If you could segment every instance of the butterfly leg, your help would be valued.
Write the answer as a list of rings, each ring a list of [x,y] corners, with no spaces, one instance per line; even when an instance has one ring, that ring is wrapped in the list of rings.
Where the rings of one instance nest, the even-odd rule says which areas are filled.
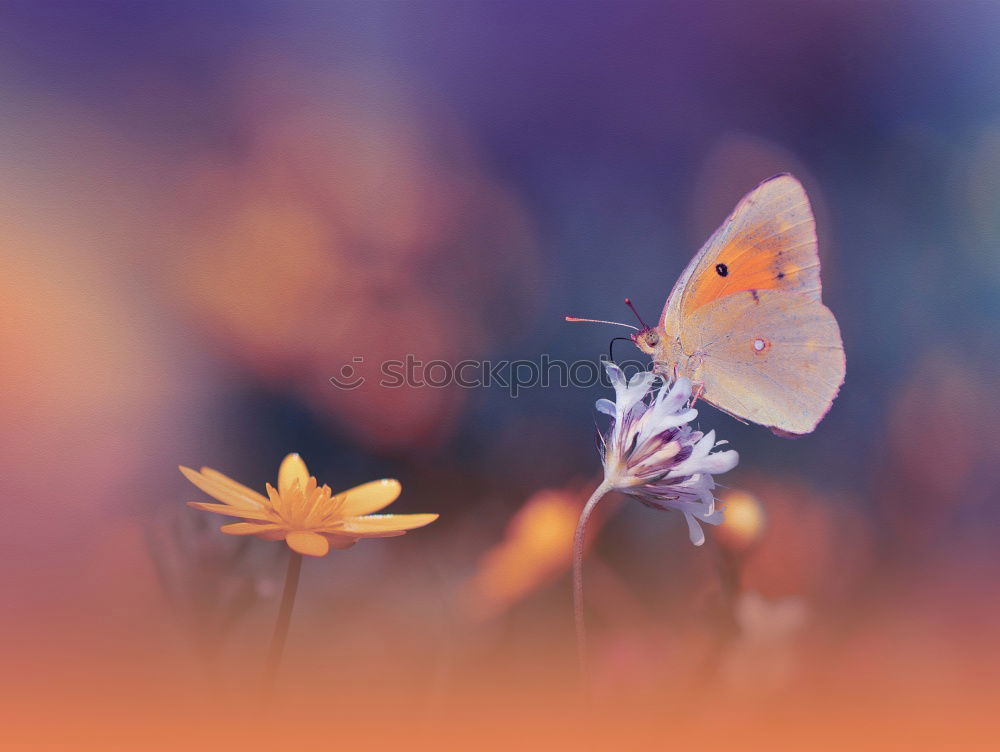
[[[692,408],[704,392],[704,381],[696,381],[692,383],[692,398],[690,404]]]
[[[669,377],[672,371],[673,376],[672,380],[676,380],[677,372],[676,364],[672,368],[668,363],[661,361],[657,361],[653,360],[653,373],[665,379]]]

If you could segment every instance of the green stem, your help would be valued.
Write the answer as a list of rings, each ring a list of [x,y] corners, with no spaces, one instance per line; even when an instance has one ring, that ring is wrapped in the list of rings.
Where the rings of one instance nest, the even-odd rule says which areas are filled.
[[[581,511],[574,538],[573,552],[574,610],[578,658],[581,677],[585,688],[589,692],[589,682],[586,646],[586,630],[584,614],[583,591],[583,561],[586,526],[590,516],[597,504],[612,488],[605,480],[595,490]]]
[[[291,550],[285,581],[283,594],[275,627],[272,637],[264,677],[264,696],[269,696],[273,690],[275,679],[284,649],[297,590],[302,562],[302,555]]]

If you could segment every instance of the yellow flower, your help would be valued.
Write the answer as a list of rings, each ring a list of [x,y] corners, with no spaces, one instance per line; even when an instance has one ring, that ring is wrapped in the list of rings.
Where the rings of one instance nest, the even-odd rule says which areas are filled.
[[[322,558],[332,548],[346,549],[362,538],[391,537],[402,535],[409,530],[427,525],[438,518],[438,514],[373,514],[392,503],[401,493],[401,485],[397,480],[385,479],[369,482],[333,496],[328,486],[318,486],[316,478],[309,475],[306,465],[299,455],[293,453],[285,457],[279,469],[277,489],[266,483],[266,497],[210,468],[202,468],[200,472],[181,466],[180,471],[198,488],[223,503],[187,502],[191,507],[244,519],[246,521],[223,525],[220,531],[235,535],[254,535],[269,540],[284,540],[294,552]]]

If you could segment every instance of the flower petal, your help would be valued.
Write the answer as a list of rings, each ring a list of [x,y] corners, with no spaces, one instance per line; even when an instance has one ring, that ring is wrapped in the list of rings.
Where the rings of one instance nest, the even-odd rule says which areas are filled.
[[[269,522],[232,522],[227,525],[224,525],[218,529],[230,535],[262,535],[265,533],[273,533],[276,531],[285,529],[283,525],[279,525]]]
[[[641,391],[645,394],[657,376],[651,371],[643,370],[636,372],[628,382],[628,390]]]
[[[705,540],[705,535],[697,519],[691,514],[685,511],[684,516],[687,522],[690,541],[694,546],[701,546]]]
[[[639,371],[627,383],[621,370],[617,365],[609,363],[604,364],[614,386],[616,394],[616,411],[621,420],[628,416],[632,411],[646,395],[655,380],[655,374],[649,371]]]
[[[255,502],[261,506],[266,506],[266,498],[261,494],[246,486],[211,468],[205,467],[200,468],[201,475],[211,481],[215,481],[226,485],[230,490],[243,496],[250,500]]]
[[[300,488],[303,492],[307,486],[309,478],[308,468],[300,456],[296,453],[291,453],[286,456],[280,465],[278,477],[278,490],[280,494],[285,494],[290,490],[297,480]]]
[[[342,536],[343,528],[334,528],[321,528],[316,531],[329,537],[333,546],[333,538],[344,538],[356,542],[359,538],[358,536],[365,538],[385,538],[402,536],[408,531],[404,530],[390,530],[378,532],[368,532],[361,534],[355,534],[349,537]]]
[[[329,552],[330,544],[328,540],[323,536],[317,533],[308,531],[294,531],[288,533],[285,538],[286,542],[292,550],[303,555],[317,557],[325,556]]]
[[[362,536],[366,534],[410,530],[424,526],[436,520],[440,516],[437,514],[405,514],[401,515],[374,515],[345,519],[338,532]]]
[[[390,504],[397,499],[401,492],[401,484],[396,479],[382,479],[360,485],[337,495],[346,497],[340,512],[346,517],[362,516],[376,512]]]
[[[701,465],[701,472],[713,474],[721,474],[733,469],[738,463],[739,457],[738,452],[734,450],[725,450],[727,451],[716,452],[711,454],[704,459]]]
[[[351,547],[357,543],[358,538],[342,536],[324,533],[324,537],[328,540],[331,548],[339,550],[343,550]]]
[[[289,531],[284,526],[280,526],[275,529],[266,531],[259,533],[259,537],[265,540],[274,541],[281,541],[285,539]]]
[[[197,472],[189,468],[181,466],[180,470],[188,480],[201,490],[219,501],[232,506],[242,508],[257,509],[264,505],[264,498],[219,473],[215,474],[225,479],[224,481],[212,476]],[[244,492],[239,489],[249,490],[249,495]]]
[[[598,411],[612,417],[616,417],[615,403],[607,398],[602,398],[597,401],[595,406]]]
[[[259,523],[242,522],[228,524],[220,526],[220,531],[233,535],[259,535],[263,533],[272,533],[278,530],[282,530],[283,526],[271,523]]]
[[[605,361],[605,369],[611,384],[617,393],[620,387],[626,387],[626,381],[623,373],[619,366],[612,361]]]
[[[674,440],[663,445],[652,454],[638,462],[631,458],[630,461],[635,463],[633,471],[638,474],[664,467],[677,455],[681,448],[680,441]]]
[[[670,387],[669,391],[661,390],[660,394],[664,403],[664,409],[668,412],[675,412],[683,407],[691,397],[692,391],[692,385],[690,380],[685,377],[681,377]]]
[[[229,516],[240,517],[245,519],[256,520],[271,522],[272,518],[264,512],[254,509],[249,509],[241,508],[225,504],[217,504],[198,502],[187,502],[188,506],[205,511],[213,512]]]
[[[710,457],[709,454],[715,446],[715,431],[711,430],[697,441],[690,456],[685,460],[674,467],[668,477],[672,478],[701,473],[720,473],[732,469],[738,463],[738,454],[733,450],[726,450]],[[716,471],[715,466],[723,468]]]
[[[713,509],[712,512],[699,516],[700,521],[707,524],[716,525],[720,525],[724,520],[724,512],[720,509]]]

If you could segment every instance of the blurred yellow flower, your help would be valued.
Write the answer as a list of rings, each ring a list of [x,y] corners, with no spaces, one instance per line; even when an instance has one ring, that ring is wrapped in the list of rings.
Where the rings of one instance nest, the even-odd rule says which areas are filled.
[[[571,561],[573,534],[582,504],[580,491],[560,490],[541,490],[531,497],[511,519],[503,539],[483,556],[474,575],[465,585],[463,606],[473,618],[487,618],[507,608],[544,583],[556,577],[569,567]]]
[[[763,535],[766,525],[766,516],[764,507],[756,497],[744,490],[732,490],[723,495],[720,500],[724,515],[722,523],[716,528],[715,538],[722,546],[737,552],[743,552],[752,547]]]
[[[187,502],[194,508],[242,518],[246,521],[223,525],[220,531],[234,535],[254,535],[269,540],[284,540],[292,550],[300,554],[317,557],[325,556],[331,548],[346,549],[362,538],[391,537],[402,535],[407,531],[427,525],[438,518],[439,514],[373,514],[392,503],[401,493],[401,485],[397,480],[385,479],[369,482],[333,496],[328,485],[318,486],[316,478],[309,475],[306,465],[299,455],[293,453],[285,457],[279,469],[277,489],[266,483],[266,497],[210,468],[202,468],[200,472],[181,466],[180,470],[196,487],[223,503]]]

